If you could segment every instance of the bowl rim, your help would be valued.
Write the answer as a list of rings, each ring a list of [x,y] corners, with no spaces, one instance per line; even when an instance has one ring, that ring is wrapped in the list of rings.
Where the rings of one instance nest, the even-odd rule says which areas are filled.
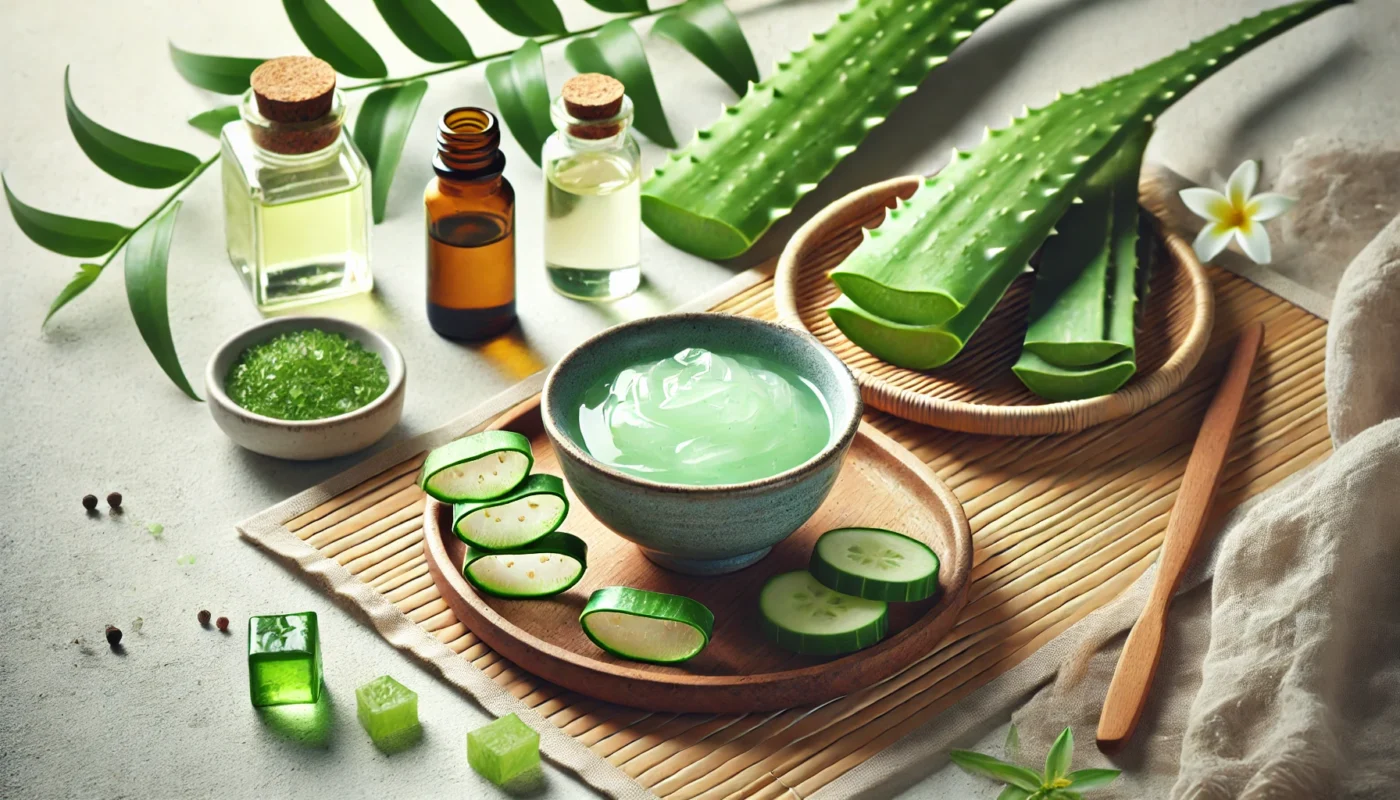
[[[212,353],[206,365],[205,382],[211,408],[216,405],[244,421],[289,431],[326,428],[359,418],[366,418],[393,402],[396,395],[402,391],[406,378],[406,366],[401,352],[386,336],[363,325],[341,318],[319,315],[289,315],[270,318],[244,328],[225,339]],[[388,357],[385,361],[390,383],[378,397],[361,407],[335,416],[306,420],[286,420],[255,413],[240,406],[227,395],[224,388],[225,375],[217,375],[215,365],[241,341],[241,350],[263,342],[279,333],[322,327],[327,324],[349,330],[333,331],[359,340],[363,346],[367,340],[375,342]]]
[[[715,312],[680,312],[641,318],[610,327],[575,345],[550,370],[541,391],[541,418],[547,433],[557,448],[562,448],[569,456],[617,481],[640,488],[670,493],[713,494],[757,493],[778,485],[802,478],[823,468],[828,460],[848,447],[855,437],[863,416],[864,404],[859,385],[849,367],[812,334],[767,320]],[[699,485],[660,482],[623,472],[598,460],[554,425],[554,404],[552,394],[557,375],[577,359],[582,351],[628,330],[720,318],[726,324],[764,328],[780,336],[797,338],[813,349],[832,367],[835,374],[844,377],[852,402],[848,418],[841,420],[833,419],[833,435],[822,449],[798,465],[773,475],[745,482]]]

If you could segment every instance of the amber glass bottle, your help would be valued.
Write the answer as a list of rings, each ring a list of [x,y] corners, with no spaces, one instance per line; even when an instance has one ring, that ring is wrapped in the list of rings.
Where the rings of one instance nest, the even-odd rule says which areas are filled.
[[[431,325],[439,335],[455,340],[481,340],[507,331],[515,321],[514,191],[503,175],[505,156],[499,151],[500,129],[497,117],[484,109],[465,107],[446,112],[439,125],[438,152],[434,159],[435,177],[424,192],[428,238],[427,313]]]

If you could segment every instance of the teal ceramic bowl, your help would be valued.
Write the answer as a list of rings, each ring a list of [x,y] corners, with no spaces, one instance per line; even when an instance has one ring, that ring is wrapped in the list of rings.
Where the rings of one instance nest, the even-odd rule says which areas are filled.
[[[810,334],[765,321],[728,315],[691,313],[652,317],[616,326],[578,345],[553,368],[543,386],[542,419],[570,487],[592,514],[618,534],[638,545],[651,560],[669,569],[697,576],[734,572],[756,562],[810,518],[829,494],[859,425],[863,407],[857,383],[846,365]],[[776,361],[813,383],[831,409],[833,430],[826,446],[806,462],[773,476],[742,483],[696,486],[657,482],[621,472],[590,456],[577,429],[580,401],[587,389],[642,360],[668,357],[687,347],[701,347],[719,352],[752,354]]]

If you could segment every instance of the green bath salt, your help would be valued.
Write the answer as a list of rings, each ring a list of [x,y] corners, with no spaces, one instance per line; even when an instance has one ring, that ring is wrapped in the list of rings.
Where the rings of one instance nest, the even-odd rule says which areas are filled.
[[[341,415],[365,406],[384,393],[389,383],[388,371],[379,355],[366,349],[358,342],[341,335],[312,328],[285,333],[246,349],[231,368],[225,380],[225,391],[237,405],[256,414],[286,420],[315,420]]]
[[[580,405],[578,422],[583,443],[593,457],[621,471],[659,482],[692,485],[739,483],[772,476],[802,464],[821,451],[831,439],[831,413],[824,399],[811,383],[783,365],[760,356],[712,352],[701,348],[686,348],[673,356],[634,364],[589,389]]]

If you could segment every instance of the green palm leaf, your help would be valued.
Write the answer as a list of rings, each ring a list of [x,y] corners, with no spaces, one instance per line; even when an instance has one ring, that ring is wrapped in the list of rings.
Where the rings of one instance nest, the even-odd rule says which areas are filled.
[[[4,178],[0,175],[0,180],[15,222],[22,232],[38,245],[56,253],[79,258],[99,256],[111,251],[130,233],[130,229],[116,224],[65,216],[43,211],[26,205],[13,194]]]
[[[677,144],[668,125],[641,40],[626,20],[615,20],[603,26],[596,35],[573,40],[566,47],[565,52],[567,60],[580,72],[596,72],[610,75],[623,83],[635,108],[635,126],[651,140],[665,147],[672,148]]]
[[[736,94],[743,95],[749,82],[757,82],[760,76],[753,54],[735,16],[720,0],[689,0],[658,19],[651,32],[670,39],[682,46],[730,86]]]
[[[475,58],[469,43],[460,30],[432,0],[375,0],[375,4],[387,24],[397,37],[415,54],[427,61],[435,63],[446,63],[460,61],[470,61]]]
[[[566,33],[567,29],[561,14],[553,0],[477,0],[478,4],[487,15],[499,25],[514,34],[527,37],[558,35]]]
[[[372,46],[324,0],[283,0],[284,9],[298,36],[311,53],[329,63],[337,72],[350,77],[370,79],[386,77],[388,72],[383,60]]]
[[[541,153],[544,142],[553,130],[550,114],[550,98],[540,46],[533,41],[528,41],[508,58],[491,62],[486,66],[486,76],[502,118],[516,140],[538,166],[541,162]]]
[[[65,108],[70,129],[82,150],[96,166],[121,181],[144,188],[165,188],[180,182],[200,165],[199,159],[188,153],[175,149],[132,139],[103,127],[86,116],[77,106],[72,96],[69,80],[69,70],[65,69],[64,82]]]
[[[240,111],[238,106],[226,106],[199,113],[189,118],[188,123],[203,132],[216,138],[220,136],[222,128],[228,123],[240,119]]]
[[[200,400],[183,372],[173,343],[167,308],[167,265],[176,216],[181,204],[177,201],[158,217],[131,236],[125,251],[125,281],[130,310],[139,330],[149,349],[164,372],[191,399]]]
[[[206,55],[183,50],[169,42],[170,56],[177,71],[192,85],[217,93],[231,95],[243,94],[249,87],[250,75],[265,59]]]
[[[369,164],[372,174],[372,200],[373,218],[376,223],[383,220],[389,191],[414,117],[428,86],[426,81],[418,80],[408,84],[379,89],[368,96],[362,106],[354,127],[354,140]]]

